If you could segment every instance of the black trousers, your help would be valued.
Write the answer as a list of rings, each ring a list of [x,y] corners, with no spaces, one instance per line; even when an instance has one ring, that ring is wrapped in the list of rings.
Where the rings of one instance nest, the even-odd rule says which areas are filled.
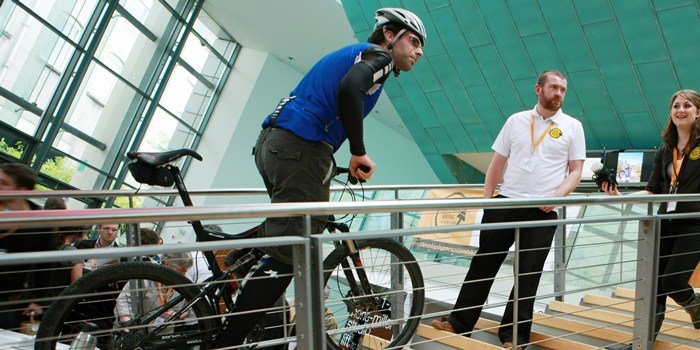
[[[292,279],[293,266],[277,261],[273,258],[269,258],[260,265],[239,290],[235,308],[232,315],[227,318],[225,330],[215,347],[226,347],[243,344],[247,336],[262,319],[266,315],[266,311],[254,312],[256,310],[273,307],[281,297]],[[271,276],[274,274],[279,276]]]
[[[458,333],[471,332],[475,326],[493,284],[493,280],[506,257],[509,249],[515,243],[515,229],[501,229],[499,230],[482,230],[479,239],[479,249],[472,261],[449,320]],[[534,302],[542,270],[557,226],[543,226],[545,227],[526,228],[520,229],[519,291],[518,318],[518,344],[528,343],[531,329]],[[557,218],[556,212],[544,213],[538,208],[518,208],[514,209],[486,209],[481,223],[494,223],[518,221],[553,220]],[[502,343],[513,341],[513,291],[512,289],[499,331],[499,337]]]
[[[661,220],[661,235],[659,245],[659,255],[657,295],[657,303],[665,305],[667,295],[678,303],[686,301],[695,293],[688,282],[700,260],[700,220],[694,219],[684,219],[680,220]]]
[[[304,140],[286,130],[279,128],[269,128],[262,131],[257,142],[254,154],[257,167],[263,179],[272,203],[305,202],[317,202],[328,201],[330,196],[330,178],[334,172],[333,149],[326,144]],[[239,345],[245,341],[247,335],[264,316],[265,312],[246,312],[272,307],[282,295],[292,280],[292,276],[281,276],[293,273],[291,247],[264,247],[260,249],[271,256],[253,274],[253,278],[246,281],[239,292],[234,313],[245,312],[244,314],[235,314],[227,319],[226,330],[217,343],[216,347]],[[281,218],[267,218],[261,228],[259,235],[263,237],[289,236],[293,235],[302,236],[304,232],[304,221],[302,217],[283,217]],[[320,233],[324,230],[327,216],[322,217],[312,217],[312,234]]]
[[[324,202],[330,199],[330,178],[335,170],[335,163],[333,159],[333,149],[327,144],[305,140],[284,129],[278,128],[269,128],[262,131],[256,145],[255,152],[255,163],[264,182],[272,203],[309,202]],[[304,231],[304,219],[300,217],[266,218],[259,235],[263,237],[288,236],[302,236]],[[278,260],[288,264],[292,263],[292,247],[265,247],[260,249]],[[321,233],[325,226],[328,216],[312,217],[312,233]]]

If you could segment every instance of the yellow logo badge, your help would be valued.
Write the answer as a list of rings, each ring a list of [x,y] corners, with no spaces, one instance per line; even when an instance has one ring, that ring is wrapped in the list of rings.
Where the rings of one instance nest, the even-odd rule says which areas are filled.
[[[562,132],[559,128],[554,128],[549,131],[549,135],[553,138],[556,138],[554,139],[561,137],[563,133]]]
[[[689,154],[689,158],[692,160],[696,160],[700,159],[700,147],[695,147]]]

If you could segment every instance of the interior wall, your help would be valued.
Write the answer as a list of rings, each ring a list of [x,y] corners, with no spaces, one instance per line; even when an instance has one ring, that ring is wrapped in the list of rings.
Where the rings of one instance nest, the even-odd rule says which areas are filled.
[[[266,113],[274,107],[275,101],[284,92],[280,87],[299,78],[300,74],[281,64],[267,53],[247,48],[242,48],[202,138],[198,151],[204,158],[203,162],[194,162],[188,171],[185,181],[191,189],[219,188],[262,187],[251,153],[261,121]],[[233,201],[230,197],[201,197],[192,199],[195,205],[206,205],[229,204]],[[280,84],[272,83],[274,75]],[[245,203],[255,199],[247,198]],[[267,199],[263,197],[260,201]]]

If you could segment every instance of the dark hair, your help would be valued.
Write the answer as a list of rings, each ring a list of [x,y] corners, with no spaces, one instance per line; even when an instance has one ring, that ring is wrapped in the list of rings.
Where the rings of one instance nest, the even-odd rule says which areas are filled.
[[[61,241],[64,242],[66,238],[70,238],[72,242],[86,239],[87,233],[91,228],[88,226],[75,226],[69,227],[59,228],[60,232],[59,233],[61,237]]]
[[[34,190],[37,178],[35,171],[30,167],[24,164],[18,163],[4,163],[0,165],[0,172],[4,173],[13,178],[18,188],[24,188],[30,190]]]
[[[544,70],[539,76],[537,80],[537,85],[541,86],[542,88],[546,84],[549,75],[553,75],[565,80],[566,80],[566,78],[560,71],[556,70]]]
[[[393,23],[388,23],[383,26],[375,30],[370,36],[367,40],[370,43],[380,45],[385,42],[385,39],[383,29],[385,26],[387,30],[392,32],[397,33],[405,28],[400,25]]]
[[[156,232],[152,229],[148,228],[142,228],[140,229],[141,237],[141,245],[155,245],[160,244],[160,238]]]
[[[44,205],[44,209],[47,210],[54,210],[67,209],[67,207],[65,202],[62,198],[58,198],[54,197],[52,198],[48,198],[45,203]]]
[[[697,108],[700,109],[700,94],[693,90],[686,89],[678,91],[672,95],[670,100],[668,121],[661,135],[663,142],[667,149],[672,151],[676,146],[678,142],[678,132],[677,128],[673,122],[671,115],[671,110],[676,99],[676,98],[680,96],[685,98]],[[698,138],[700,138],[700,120],[696,120],[692,127],[690,137],[683,151],[683,154],[688,154]]]

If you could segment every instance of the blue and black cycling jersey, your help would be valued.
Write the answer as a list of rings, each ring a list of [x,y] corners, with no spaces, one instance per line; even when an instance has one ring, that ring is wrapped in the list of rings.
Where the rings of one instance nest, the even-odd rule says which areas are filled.
[[[336,151],[347,138],[350,143],[350,152],[355,155],[365,155],[362,121],[374,107],[381,93],[384,82],[394,68],[390,54],[381,47],[370,43],[359,43],[344,47],[327,55],[315,64],[291,93],[294,98],[285,105],[275,121],[275,126],[285,129],[306,140],[323,142],[328,144]],[[267,127],[270,116],[263,122],[263,128]]]

